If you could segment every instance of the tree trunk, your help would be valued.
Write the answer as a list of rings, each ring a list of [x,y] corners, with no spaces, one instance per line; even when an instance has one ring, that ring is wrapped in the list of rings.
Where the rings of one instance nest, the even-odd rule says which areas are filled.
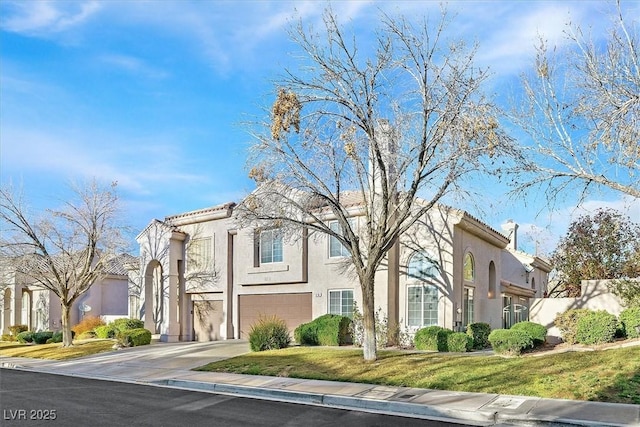
[[[363,283],[363,326],[364,330],[363,343],[363,358],[367,361],[375,361],[377,358],[375,314],[374,289],[374,277],[372,276],[366,279],[367,283]]]
[[[62,319],[61,317],[63,337],[62,346],[64,347],[68,347],[73,345],[72,339],[72,335],[70,321],[71,307],[63,303],[62,306],[61,313]]]

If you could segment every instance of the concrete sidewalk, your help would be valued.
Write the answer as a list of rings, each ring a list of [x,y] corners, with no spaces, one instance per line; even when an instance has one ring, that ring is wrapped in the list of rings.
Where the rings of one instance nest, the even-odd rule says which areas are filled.
[[[145,347],[132,348],[65,361],[4,357],[0,356],[0,367],[28,370],[97,379],[155,385],[291,402],[387,413],[416,417],[451,421],[472,425],[545,425],[549,426],[568,425],[595,426],[640,426],[640,405],[632,405],[549,399],[531,397],[445,391],[354,383],[192,371],[193,367],[249,352],[247,341],[234,340],[209,343],[160,343]]]

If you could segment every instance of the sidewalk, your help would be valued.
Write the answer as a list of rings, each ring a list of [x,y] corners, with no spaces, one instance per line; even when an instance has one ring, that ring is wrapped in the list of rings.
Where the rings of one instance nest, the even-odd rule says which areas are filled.
[[[226,341],[214,343],[191,343],[157,344],[147,347],[130,348],[111,353],[104,353],[75,360],[57,361],[0,356],[0,367],[27,370],[105,380],[174,387],[186,389],[341,408],[379,412],[464,423],[468,425],[538,425],[551,426],[568,425],[591,426],[640,426],[640,405],[632,405],[537,398],[533,397],[457,392],[353,383],[193,371],[191,369],[209,362],[235,356],[249,351],[247,341]]]

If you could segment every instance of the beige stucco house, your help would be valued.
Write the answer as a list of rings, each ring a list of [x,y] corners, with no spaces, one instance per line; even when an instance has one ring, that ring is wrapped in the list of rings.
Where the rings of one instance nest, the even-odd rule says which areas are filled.
[[[31,283],[23,276],[9,270],[4,272],[0,289],[2,293],[1,303],[0,329],[3,334],[9,333],[9,326],[21,324],[34,331],[49,330],[60,330],[62,326],[61,321],[61,307],[60,300],[53,292],[38,285]],[[72,325],[78,323],[84,316],[89,315],[101,317],[107,321],[117,318],[128,316],[129,286],[128,268],[133,265],[137,266],[137,261],[134,256],[124,255],[113,262],[109,263],[106,274],[92,285],[73,305],[70,320]]]
[[[234,202],[154,220],[137,236],[140,252],[139,291],[132,296],[130,310],[164,341],[193,340],[205,341],[246,337],[251,326],[261,315],[277,315],[285,320],[291,330],[300,324],[327,313],[351,315],[355,303],[362,308],[360,286],[345,264],[346,251],[335,239],[301,229],[296,236],[284,236],[276,228],[263,231],[238,227],[234,218]],[[375,293],[376,309],[409,333],[430,324],[461,330],[470,322],[487,322],[494,328],[500,328],[528,318],[529,301],[544,294],[551,265],[542,258],[519,251],[517,247],[517,225],[509,220],[500,232],[461,210],[439,206],[401,238],[376,276]],[[354,208],[352,217],[356,227],[362,219]]]

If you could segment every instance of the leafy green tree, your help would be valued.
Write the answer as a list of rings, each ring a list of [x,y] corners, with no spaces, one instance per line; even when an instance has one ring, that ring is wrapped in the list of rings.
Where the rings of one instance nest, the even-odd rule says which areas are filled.
[[[580,295],[580,286],[581,280],[599,279],[626,279],[640,276],[640,224],[635,223],[617,211],[610,209],[601,209],[590,215],[581,216],[570,225],[566,236],[562,238],[551,257],[559,278],[558,285],[550,292],[550,296],[565,296],[574,297]]]

